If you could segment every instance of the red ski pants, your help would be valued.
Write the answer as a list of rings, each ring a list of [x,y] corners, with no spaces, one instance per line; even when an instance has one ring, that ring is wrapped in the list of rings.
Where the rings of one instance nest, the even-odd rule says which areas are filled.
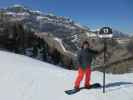
[[[85,82],[84,86],[89,86],[90,84],[91,74],[91,70],[90,66],[87,66],[87,68],[85,70],[80,67],[79,67],[78,71],[78,75],[75,82],[75,87],[78,88],[80,87],[80,84],[84,77],[85,75]]]

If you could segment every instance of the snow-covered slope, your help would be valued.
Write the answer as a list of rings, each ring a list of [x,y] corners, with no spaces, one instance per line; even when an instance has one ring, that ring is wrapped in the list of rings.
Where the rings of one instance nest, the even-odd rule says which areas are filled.
[[[63,90],[70,89],[73,87],[73,81],[75,78],[76,73],[75,71],[71,71],[59,68],[60,67],[55,66],[35,60],[27,57],[9,53],[7,52],[0,51],[0,100],[133,100],[133,94],[132,96],[133,90],[133,74],[115,75],[108,74],[107,77],[107,89],[105,94],[102,93],[102,89],[83,90],[76,94],[71,96],[66,95]],[[93,72],[92,75],[92,83],[97,82],[103,83],[102,82],[102,73],[98,72]]]

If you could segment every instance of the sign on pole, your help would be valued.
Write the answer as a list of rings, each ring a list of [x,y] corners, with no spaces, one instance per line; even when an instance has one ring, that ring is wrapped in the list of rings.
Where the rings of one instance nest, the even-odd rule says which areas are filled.
[[[105,93],[105,85],[106,81],[105,83],[106,76],[105,78],[106,72],[105,74],[106,70],[107,65],[106,67],[107,57],[107,39],[112,38],[113,37],[112,30],[110,27],[104,27],[100,29],[99,34],[98,33],[99,38],[103,38],[104,40],[104,62],[103,75],[103,93]]]
[[[98,34],[98,37],[101,38],[112,38],[113,37],[112,30],[110,27],[104,27],[102,28],[101,28]]]

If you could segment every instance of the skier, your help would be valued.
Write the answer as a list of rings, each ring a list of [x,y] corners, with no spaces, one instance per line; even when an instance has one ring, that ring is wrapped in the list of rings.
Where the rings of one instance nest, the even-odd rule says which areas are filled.
[[[91,49],[90,46],[89,42],[88,41],[84,41],[81,46],[81,48],[78,52],[77,56],[78,64],[78,75],[76,79],[74,89],[79,90],[80,88],[80,83],[85,75],[85,82],[84,87],[89,89],[89,88],[91,84],[90,85],[91,71],[91,63],[94,56],[95,58],[95,55],[100,53],[104,50],[101,50],[100,52],[96,50]]]

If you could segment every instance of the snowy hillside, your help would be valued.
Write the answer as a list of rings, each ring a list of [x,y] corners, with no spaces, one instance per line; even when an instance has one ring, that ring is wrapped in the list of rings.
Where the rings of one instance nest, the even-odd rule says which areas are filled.
[[[132,96],[133,90],[133,74],[115,75],[108,74],[107,77],[107,86],[106,84],[107,89],[105,94],[102,93],[102,89],[83,90],[76,94],[71,96],[65,95],[64,90],[73,88],[73,81],[75,78],[76,72],[63,69],[60,68],[49,64],[38,61],[27,57],[9,53],[7,52],[0,51],[0,100],[133,100],[133,94]],[[92,83],[98,82],[102,83],[102,73],[98,72],[93,72],[92,75]]]

